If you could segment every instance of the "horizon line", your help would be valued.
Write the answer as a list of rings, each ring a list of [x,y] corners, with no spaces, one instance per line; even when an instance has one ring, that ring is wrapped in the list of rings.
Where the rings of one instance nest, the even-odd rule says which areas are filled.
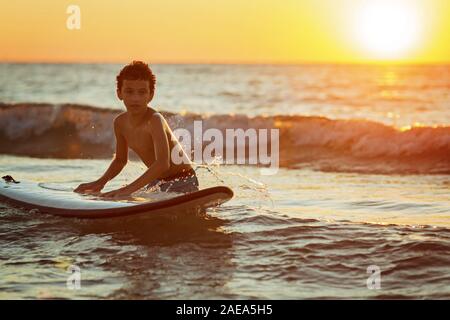
[[[155,64],[166,65],[281,65],[279,66],[286,65],[424,65],[428,66],[435,65],[450,65],[450,61],[419,61],[385,60],[367,60],[345,61],[268,61],[219,61],[189,61],[188,60],[182,61],[156,60],[151,63],[149,59],[145,59],[135,58],[137,59],[123,60],[112,60],[108,61],[94,60],[86,60],[82,61],[72,60],[12,60],[0,60],[0,64],[126,64],[134,60],[140,60],[153,65]]]

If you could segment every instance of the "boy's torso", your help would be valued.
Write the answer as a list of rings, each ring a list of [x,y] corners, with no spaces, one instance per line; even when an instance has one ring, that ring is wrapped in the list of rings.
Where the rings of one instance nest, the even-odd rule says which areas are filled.
[[[149,123],[151,118],[156,112],[154,109],[148,108],[150,112],[147,112],[141,124],[133,127],[127,118],[127,113],[122,113],[119,117],[121,134],[122,134],[127,142],[128,147],[134,151],[140,158],[144,162],[147,167],[151,166],[155,160],[155,153],[152,135],[150,134]],[[174,164],[171,158],[170,161],[170,168],[158,178],[161,179],[172,176],[187,170],[191,170],[192,166],[188,163]],[[164,128],[169,144],[169,157],[173,147],[178,143],[178,142],[171,139],[171,130],[165,122],[164,124]]]

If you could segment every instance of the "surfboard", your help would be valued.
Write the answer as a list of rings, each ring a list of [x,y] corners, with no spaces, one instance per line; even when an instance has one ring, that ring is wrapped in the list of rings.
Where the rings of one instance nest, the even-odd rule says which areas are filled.
[[[120,217],[141,214],[168,214],[187,211],[204,209],[220,205],[229,200],[233,197],[233,191],[229,188],[225,186],[216,186],[185,194],[179,194],[173,193],[167,198],[154,200],[142,199],[114,200],[80,194],[73,192],[71,188],[54,188],[45,184],[29,181],[17,181],[8,179],[0,181],[0,200],[14,206],[30,210],[36,210],[39,212],[63,217],[96,219],[105,218]]]

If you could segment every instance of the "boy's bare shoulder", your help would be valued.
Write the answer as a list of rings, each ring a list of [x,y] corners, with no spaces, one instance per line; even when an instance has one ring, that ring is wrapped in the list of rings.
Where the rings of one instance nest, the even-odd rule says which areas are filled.
[[[123,124],[125,120],[126,114],[126,112],[124,112],[115,117],[113,122],[115,127],[118,128],[116,127],[121,127]]]
[[[156,125],[162,124],[164,128],[166,121],[162,114],[158,112],[154,112],[154,113],[150,115],[150,117],[149,122],[152,127]]]

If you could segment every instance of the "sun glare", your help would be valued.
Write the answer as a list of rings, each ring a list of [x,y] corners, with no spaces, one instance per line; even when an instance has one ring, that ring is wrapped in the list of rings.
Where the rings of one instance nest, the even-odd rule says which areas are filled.
[[[412,2],[390,1],[378,1],[375,0],[364,3],[357,12],[357,19],[355,29],[359,43],[367,50],[379,58],[398,58],[404,55],[417,43],[419,36],[419,24],[418,13]]]

